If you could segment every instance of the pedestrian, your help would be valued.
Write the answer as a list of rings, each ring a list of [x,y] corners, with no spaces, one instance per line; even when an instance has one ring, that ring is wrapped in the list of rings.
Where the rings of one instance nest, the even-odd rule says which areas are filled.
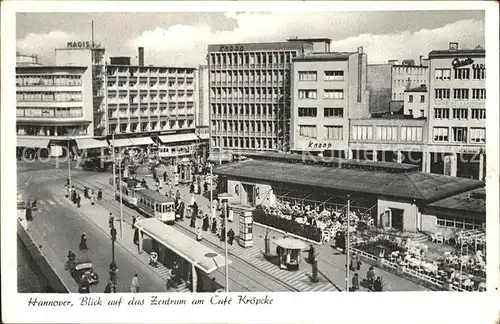
[[[231,246],[232,245],[235,237],[235,231],[234,233],[233,229],[230,229],[227,234],[228,234],[228,242]]]
[[[88,188],[86,186],[84,189],[84,196],[85,198],[89,198],[88,192]]]
[[[208,184],[205,180],[204,184],[203,188],[204,186],[204,192],[207,192],[208,190]]]
[[[131,282],[131,292],[134,293],[139,293],[140,289],[138,277],[138,274],[136,273],[133,278]]]
[[[80,208],[81,199],[80,195],[77,195],[77,199],[76,197],[77,201],[77,207]]]
[[[350,270],[355,271],[357,270],[357,266],[356,255],[355,253],[350,259],[349,268]]]
[[[373,290],[377,292],[382,292],[383,290],[382,279],[379,275],[376,280],[374,282],[373,286]]]
[[[163,173],[163,181],[166,182],[167,180],[167,174],[165,170]]]
[[[213,218],[211,232],[214,234],[216,234],[217,230],[217,222],[216,218]]]
[[[132,229],[136,228],[135,227],[135,224],[137,220],[137,218],[134,214],[132,220]]]
[[[177,190],[175,194],[175,198],[176,200],[180,200],[181,194],[180,196],[180,192],[177,188]]]
[[[194,195],[191,195],[190,202],[190,204],[188,205],[193,206],[196,201],[195,202],[195,198]]]
[[[26,208],[26,212],[25,216],[27,221],[32,221],[33,219],[32,214],[32,210],[29,206]]]
[[[195,228],[196,226],[196,218],[194,214],[194,212],[192,216],[190,219],[190,226],[191,228]]]
[[[312,264],[314,262],[315,258],[315,249],[313,245],[314,244],[310,244],[310,247],[308,251],[307,250],[308,254],[308,261]]]
[[[87,238],[85,232],[83,232],[81,236],[81,239],[79,247],[80,247],[80,250],[87,250],[87,246],[86,241],[87,243]]]
[[[196,200],[192,206],[192,208],[193,214],[192,214],[194,218],[198,215],[199,208],[196,202]]]
[[[194,193],[194,183],[193,181],[190,185],[190,193]]]
[[[100,188],[98,191],[98,200],[101,201],[102,199],[102,191]]]
[[[166,291],[170,291],[171,284],[172,278],[172,271],[169,269],[168,268],[165,276],[166,278]]]
[[[82,274],[79,284],[78,291],[80,293],[90,293],[90,284],[88,280],[85,275],[86,274]]]
[[[358,273],[355,273],[352,279],[352,291],[356,291],[359,290],[359,278]]]
[[[219,237],[221,242],[224,242],[226,239],[225,231],[225,227],[221,226],[220,229]]]
[[[198,226],[197,231],[196,239],[199,243],[202,239],[202,231],[200,227],[199,228]]]
[[[357,270],[358,272],[361,268],[362,263],[361,258],[362,257],[358,254],[355,254],[355,257],[354,257],[356,261]]]
[[[204,218],[203,219],[203,225],[202,227],[203,231],[207,231],[209,227],[209,218],[208,214],[205,214]]]
[[[108,282],[105,287],[104,292],[105,293],[111,293],[112,291],[112,284],[109,282]]]
[[[369,270],[368,270],[366,278],[367,278],[367,282],[370,289],[373,289],[374,282],[375,276],[374,267],[372,266],[370,266]]]

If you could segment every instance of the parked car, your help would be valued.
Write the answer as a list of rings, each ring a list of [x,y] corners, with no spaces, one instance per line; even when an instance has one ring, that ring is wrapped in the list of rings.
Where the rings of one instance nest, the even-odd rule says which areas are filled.
[[[98,274],[94,270],[91,261],[87,258],[74,259],[76,260],[71,264],[70,270],[69,268],[71,274],[77,283],[79,283],[83,275],[85,275],[90,285],[91,284],[96,284],[99,280]]]

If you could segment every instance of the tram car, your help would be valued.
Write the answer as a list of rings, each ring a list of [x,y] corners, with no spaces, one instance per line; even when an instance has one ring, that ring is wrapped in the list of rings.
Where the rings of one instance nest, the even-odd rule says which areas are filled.
[[[117,187],[115,193],[115,199],[120,201],[120,188],[122,193],[121,197],[123,202],[123,203],[133,208],[137,208],[137,192],[144,189],[143,185],[139,180],[131,178],[122,178],[120,181],[119,177],[116,177],[116,183]],[[113,178],[110,178],[110,184],[113,185]]]
[[[164,195],[150,189],[143,189],[139,191],[136,191],[137,201],[137,209],[147,217],[154,217],[159,219],[163,222],[169,224],[175,224],[175,211],[174,200]]]

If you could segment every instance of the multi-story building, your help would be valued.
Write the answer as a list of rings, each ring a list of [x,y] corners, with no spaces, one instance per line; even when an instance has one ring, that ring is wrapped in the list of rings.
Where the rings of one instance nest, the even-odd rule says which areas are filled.
[[[291,150],[295,152],[303,152],[318,153],[339,157],[344,157],[348,149],[349,135],[349,119],[368,118],[368,93],[366,89],[366,68],[367,56],[360,46],[357,52],[343,52],[315,53],[298,56],[292,59],[292,77]]]
[[[209,71],[207,65],[200,65],[198,69],[198,96],[199,100],[197,117],[196,124],[198,128],[209,128],[209,109],[210,105],[209,100]]]
[[[369,64],[368,67],[367,79],[368,89],[370,93],[370,113],[398,112],[402,109],[404,100],[404,94],[406,90],[418,87],[423,84],[428,85],[428,61],[421,56],[419,64],[415,64],[414,60],[403,60],[401,64],[396,60],[389,60],[387,64]]]
[[[44,149],[50,148],[50,154],[57,156],[62,154],[62,147],[66,145],[68,139],[89,138],[94,135],[93,118],[93,106],[92,97],[87,94],[92,94],[92,80],[91,69],[86,66],[22,66],[16,68],[16,110],[17,146],[21,148]],[[41,152],[42,155],[48,155],[47,152]]]
[[[24,66],[38,66],[43,65],[38,62],[38,56],[34,54],[25,54],[18,52],[16,52],[16,65],[17,67]]]
[[[428,107],[429,103],[427,87],[424,83],[421,86],[405,90],[404,95],[404,115],[413,118],[428,118]]]
[[[313,51],[315,40],[291,39],[285,42],[208,45],[208,55],[210,102],[210,124],[211,140],[210,147],[218,149],[229,149],[239,151],[272,150],[289,151],[290,115],[290,72],[292,59],[302,53],[308,53]],[[329,44],[330,40],[323,40],[325,44]]]
[[[449,50],[434,50],[429,53],[430,66],[429,103],[429,144],[424,156],[425,170],[429,172],[472,178],[483,180],[485,176],[485,155],[486,130],[485,126],[486,112],[485,101],[486,97],[485,80],[486,76],[485,61],[485,49],[479,46],[473,49],[458,49],[458,43],[450,43]]]

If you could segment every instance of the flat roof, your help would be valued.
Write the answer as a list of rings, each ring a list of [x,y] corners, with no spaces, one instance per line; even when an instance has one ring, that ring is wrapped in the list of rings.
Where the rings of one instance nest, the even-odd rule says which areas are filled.
[[[480,181],[416,171],[404,173],[391,173],[376,171],[370,171],[358,169],[348,169],[297,163],[248,159],[248,160],[216,167],[212,172],[222,175],[275,182],[285,183],[353,192],[418,200],[422,202],[431,202],[463,192],[484,186],[484,182]]]
[[[332,39],[330,38],[290,38],[286,40],[290,42],[296,41],[313,42],[324,42],[331,43]]]
[[[464,192],[432,203],[427,205],[429,207],[436,207],[442,209],[465,211],[469,212],[486,214],[486,202],[485,198],[475,198],[474,195],[475,192],[484,192],[484,188],[480,188],[469,192]],[[470,192],[471,197],[467,196]]]
[[[208,274],[226,265],[226,258],[219,254],[212,249],[175,229],[173,226],[166,225],[156,218],[141,219],[135,223],[135,226],[144,231],[146,235],[151,237],[171,250],[204,272]],[[230,265],[232,260],[227,260]]]
[[[429,53],[429,58],[450,57],[464,56],[479,57],[485,57],[485,52],[487,51],[483,48],[478,48],[476,49],[469,49],[447,50],[434,50]]]
[[[331,52],[329,53],[313,53],[302,56],[296,57],[292,59],[293,62],[308,61],[331,61],[348,60],[348,58],[352,55],[357,54],[357,52]]]
[[[266,51],[295,50],[299,51],[303,49],[312,49],[313,45],[310,43],[301,41],[297,41],[291,42],[285,41],[283,42],[270,42],[248,43],[243,43],[209,44],[207,48],[209,53],[214,52],[220,52],[224,53],[229,52],[238,52],[261,51]]]
[[[420,86],[418,87],[412,88],[408,90],[405,90],[405,92],[427,92],[427,90],[428,90],[426,86]]]
[[[89,67],[83,66],[79,66],[63,65],[59,66],[53,65],[32,65],[28,66],[16,66],[16,71],[21,70],[31,70],[29,71],[36,70],[43,71],[45,70],[50,71],[48,70],[55,72],[59,70],[85,70]]]
[[[112,64],[108,64],[107,67],[116,68],[139,68],[154,69],[152,68],[161,69],[184,69],[195,70],[198,68],[194,67],[172,66],[167,66],[147,65],[132,65]]]

